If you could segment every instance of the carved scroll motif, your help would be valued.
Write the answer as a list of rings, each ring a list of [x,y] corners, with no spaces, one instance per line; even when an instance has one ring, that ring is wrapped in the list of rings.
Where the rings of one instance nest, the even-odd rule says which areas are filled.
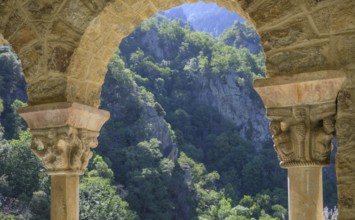
[[[85,170],[92,155],[91,148],[94,148],[98,145],[97,138],[99,134],[98,132],[89,131],[85,129],[79,129],[67,126],[65,127],[47,129],[37,129],[31,131],[33,136],[31,147],[36,156],[41,159],[44,165],[50,175],[67,174],[82,174]]]
[[[280,165],[284,168],[298,166],[322,166],[330,164],[330,155],[332,148],[331,140],[333,139],[335,130],[334,126],[335,116],[335,104],[329,104],[322,104],[324,105],[294,107],[274,109],[268,109],[268,118],[271,120],[270,125],[270,130],[272,134],[272,138],[274,143],[274,148],[278,155],[280,161]]]

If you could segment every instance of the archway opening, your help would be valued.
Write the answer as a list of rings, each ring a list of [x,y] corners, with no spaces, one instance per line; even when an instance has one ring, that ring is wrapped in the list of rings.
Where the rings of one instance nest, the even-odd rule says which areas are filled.
[[[124,185],[123,191],[127,193],[127,200],[131,206],[143,219],[159,213],[169,219],[173,214],[182,219],[190,219],[197,216],[209,218],[217,217],[212,212],[218,213],[222,203],[230,208],[224,215],[232,217],[232,210],[243,210],[247,219],[249,210],[258,219],[266,209],[268,214],[280,217],[286,214],[280,203],[287,208],[286,172],[280,169],[268,133],[268,124],[262,102],[251,86],[254,77],[261,77],[265,74],[263,54],[258,36],[251,26],[242,22],[240,17],[235,18],[236,22],[217,37],[210,35],[218,33],[212,24],[210,34],[198,32],[192,27],[184,13],[195,6],[197,12],[218,6],[200,3],[196,5],[189,5],[163,12],[146,21],[121,43],[120,48],[111,62],[101,97],[101,108],[111,111],[111,119],[103,129],[100,139],[100,146],[97,151],[108,157],[116,174],[116,181]],[[154,137],[160,141],[159,152]],[[251,211],[252,206],[259,206],[258,210]],[[155,191],[156,187],[161,189],[158,195]],[[145,184],[139,183],[136,179],[141,179]],[[209,14],[200,20],[213,16]],[[163,161],[165,166],[163,170],[161,168]],[[273,176],[267,181],[266,176]],[[155,202],[146,203],[148,199]],[[248,110],[242,109],[243,104]],[[176,182],[170,186],[171,181]]]

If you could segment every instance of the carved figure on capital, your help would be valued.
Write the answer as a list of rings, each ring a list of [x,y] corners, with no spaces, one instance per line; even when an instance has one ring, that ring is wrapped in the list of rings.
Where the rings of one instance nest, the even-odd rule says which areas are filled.
[[[49,174],[64,173],[82,174],[86,168],[90,159],[92,156],[91,148],[95,148],[98,144],[97,140],[98,132],[94,132],[83,129],[79,129],[67,126],[65,127],[47,129],[37,129],[31,131],[33,136],[31,146],[32,150],[42,161]]]
[[[326,118],[322,120],[321,119],[320,126],[316,128],[315,135],[315,141],[313,150],[312,155],[312,159],[316,160],[317,161],[323,161],[326,163],[330,163],[330,154],[333,148],[333,146],[331,142],[334,136],[335,130],[335,126],[334,117],[330,116]]]
[[[281,167],[308,166],[322,166],[330,163],[330,155],[332,148],[331,140],[334,136],[335,128],[334,129],[335,113],[335,104],[326,104],[311,106],[301,106],[273,109],[268,109],[268,116],[271,121],[270,126],[270,130],[272,134],[272,139],[274,143],[274,148],[278,155]]]
[[[294,156],[294,152],[289,129],[282,129],[281,124],[281,122],[277,120],[272,120],[270,124],[270,130],[272,134],[272,139],[274,143],[274,148],[278,155],[279,160],[282,161],[287,161],[292,160]]]

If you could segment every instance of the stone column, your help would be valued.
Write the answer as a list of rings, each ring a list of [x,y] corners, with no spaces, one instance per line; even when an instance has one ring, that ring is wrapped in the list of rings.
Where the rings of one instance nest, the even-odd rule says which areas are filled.
[[[306,219],[319,220],[323,220],[322,173],[322,167],[330,164],[330,155],[332,148],[331,140],[333,139],[335,131],[336,99],[337,95],[340,90],[345,79],[345,73],[334,71],[322,71],[319,72],[299,74],[291,77],[279,77],[262,79],[254,81],[254,87],[261,97],[267,110],[267,116],[270,120],[270,129],[274,144],[274,148],[277,153],[282,168],[288,169],[289,218],[292,220],[302,220]]]
[[[61,103],[55,103],[32,106],[22,108],[19,112],[27,123],[32,133],[32,140],[31,147],[36,156],[41,160],[48,173],[51,177],[51,220],[79,220],[79,176],[83,174],[87,166],[92,155],[91,149],[96,147],[98,143],[97,139],[100,130],[103,125],[109,118],[109,113],[92,107],[76,103],[70,103],[65,102]]]
[[[338,94],[338,104],[336,126],[337,153],[336,158],[336,162],[338,205],[339,214],[338,219],[345,220],[355,220],[355,71],[354,69],[352,85],[349,85]]]

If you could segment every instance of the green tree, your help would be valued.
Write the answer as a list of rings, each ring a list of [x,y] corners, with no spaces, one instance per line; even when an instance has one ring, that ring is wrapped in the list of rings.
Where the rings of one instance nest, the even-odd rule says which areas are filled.
[[[33,193],[33,195],[30,201],[30,208],[32,216],[32,219],[37,220],[45,220],[50,219],[50,202],[49,195],[45,192],[40,190]]]
[[[173,206],[169,198],[169,194],[167,186],[170,181],[172,170],[174,167],[170,161],[163,158],[159,148],[160,142],[156,139],[152,139],[138,143],[136,146],[133,146],[122,149],[119,164],[120,169],[123,176],[121,176],[122,182],[127,188],[128,192],[127,199],[132,209],[136,211],[142,219],[171,219],[173,215]]]
[[[81,179],[80,184],[80,219],[87,220],[96,219],[119,220],[130,220],[137,219],[137,215],[129,209],[128,203],[122,200],[117,191],[116,187],[112,185],[113,173],[106,162],[104,161],[102,156],[96,155],[93,160],[93,169],[86,172],[85,176]]]
[[[9,188],[4,192],[3,192],[5,196],[18,198],[17,197],[21,196],[24,198],[30,199],[32,197],[32,193],[38,189],[39,185],[39,174],[42,167],[39,161],[31,151],[30,149],[31,135],[29,131],[25,131],[19,134],[19,139],[13,139],[7,144],[0,146],[0,158],[7,158],[0,161],[0,176],[6,175]]]
[[[3,101],[0,97],[0,115],[1,113],[4,109],[3,102]]]
[[[16,219],[14,215],[8,214],[10,215],[4,214],[1,212],[0,213],[0,220],[15,220]]]
[[[114,173],[112,171],[104,160],[102,156],[98,155],[96,155],[93,160],[94,169],[90,170],[87,175],[90,177],[100,177],[106,179],[113,180]]]
[[[257,33],[253,27],[247,22],[240,22],[236,21],[232,27],[228,29],[226,29],[220,38],[226,45],[237,47],[238,49],[242,48],[246,48],[247,49],[252,53],[256,54],[262,52],[262,48],[259,37]]]
[[[282,206],[283,205],[276,204],[272,206],[272,210],[273,212],[272,216],[278,219],[282,219],[282,220],[286,219],[287,213],[287,209]]]
[[[128,203],[124,201],[117,195],[117,191],[115,187],[111,185],[110,180],[100,177],[85,177],[81,180],[80,187],[80,219],[85,220],[97,219],[118,220],[129,220],[138,219],[134,212],[130,211],[128,208]]]

